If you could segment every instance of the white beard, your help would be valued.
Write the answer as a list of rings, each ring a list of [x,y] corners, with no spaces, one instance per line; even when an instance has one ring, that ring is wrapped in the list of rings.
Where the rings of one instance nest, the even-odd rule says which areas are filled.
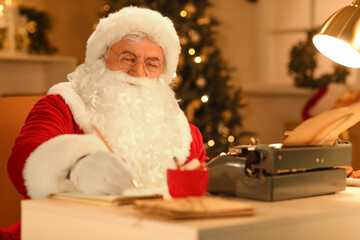
[[[159,78],[153,79],[134,77],[120,71],[110,71],[99,61],[97,66],[87,70],[88,74],[80,78],[74,76],[70,78],[71,83],[84,101],[86,110],[90,118],[90,122],[99,128],[105,138],[118,156],[124,158],[131,166],[135,175],[135,179],[141,188],[157,188],[166,186],[166,169],[174,166],[172,157],[176,156],[181,162],[185,161],[189,153],[191,138],[189,125],[183,113],[179,107],[173,90]]]

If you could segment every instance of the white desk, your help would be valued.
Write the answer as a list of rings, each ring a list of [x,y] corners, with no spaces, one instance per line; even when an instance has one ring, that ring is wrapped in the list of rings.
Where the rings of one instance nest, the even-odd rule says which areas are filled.
[[[265,202],[240,199],[253,205],[257,215],[249,217],[244,217],[192,220],[170,221],[142,215],[131,206],[113,207],[107,207],[97,206],[63,200],[47,199],[22,201],[22,240],[37,239],[66,240],[73,239],[127,239],[186,240],[199,239],[204,240],[219,239],[223,240],[234,239],[289,239],[293,240],[300,239],[337,239],[360,239],[360,188],[354,188],[348,187],[346,191],[334,194],[308,198],[273,202]]]

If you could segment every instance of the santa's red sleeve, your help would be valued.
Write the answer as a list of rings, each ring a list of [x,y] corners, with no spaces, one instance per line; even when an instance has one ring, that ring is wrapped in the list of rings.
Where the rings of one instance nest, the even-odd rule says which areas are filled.
[[[200,162],[204,162],[209,159],[208,158],[206,155],[205,148],[204,150],[203,143],[203,139],[201,134],[198,128],[192,124],[190,123],[189,122],[192,139],[192,141],[190,147],[190,154],[184,164],[188,163],[190,161],[195,158],[197,158]]]
[[[72,165],[81,157],[92,153],[99,150],[105,150],[106,148],[99,138],[93,135],[83,135],[81,130],[75,122],[69,108],[62,97],[58,95],[47,95],[38,102],[30,112],[20,133],[16,140],[10,157],[8,161],[8,171],[10,178],[18,191],[25,197],[38,198],[42,198],[52,193],[71,191],[74,187],[67,177],[69,171]]]

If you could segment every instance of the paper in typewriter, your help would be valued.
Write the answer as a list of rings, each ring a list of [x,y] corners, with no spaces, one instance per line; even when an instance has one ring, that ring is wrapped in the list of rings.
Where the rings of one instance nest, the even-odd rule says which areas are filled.
[[[356,103],[346,107],[338,108],[327,111],[320,114],[312,118],[308,119],[295,128],[284,141],[282,145],[287,146],[322,145],[332,145],[336,140],[341,133],[354,125],[360,121],[360,103]]]
[[[182,198],[167,200],[162,199],[148,200],[138,200],[134,202],[134,207],[144,213],[147,214],[158,216],[170,219],[178,219],[201,218],[221,217],[240,216],[250,216],[255,214],[253,207],[246,203],[236,200],[227,199],[219,197],[191,197],[189,198]]]
[[[163,198],[163,195],[168,193],[168,190],[161,188],[162,189],[156,188],[158,189],[133,189],[125,191],[122,195],[91,195],[80,193],[62,193],[56,194],[49,196],[52,198],[61,199],[80,202],[101,205],[114,205],[116,206],[121,205],[132,204],[135,200],[144,199],[156,199]]]

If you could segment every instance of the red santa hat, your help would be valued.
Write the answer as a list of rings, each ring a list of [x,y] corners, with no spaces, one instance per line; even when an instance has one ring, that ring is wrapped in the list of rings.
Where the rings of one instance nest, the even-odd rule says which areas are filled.
[[[95,30],[88,40],[86,53],[85,64],[92,64],[103,57],[108,47],[110,47],[116,42],[120,40],[128,34],[132,34],[138,32],[146,33],[155,43],[162,47],[165,58],[165,68],[163,74],[160,76],[170,85],[178,64],[179,55],[181,50],[179,38],[177,34],[172,21],[168,18],[163,16],[159,12],[144,8],[132,7],[127,7],[109,15],[108,17],[101,19]]]

